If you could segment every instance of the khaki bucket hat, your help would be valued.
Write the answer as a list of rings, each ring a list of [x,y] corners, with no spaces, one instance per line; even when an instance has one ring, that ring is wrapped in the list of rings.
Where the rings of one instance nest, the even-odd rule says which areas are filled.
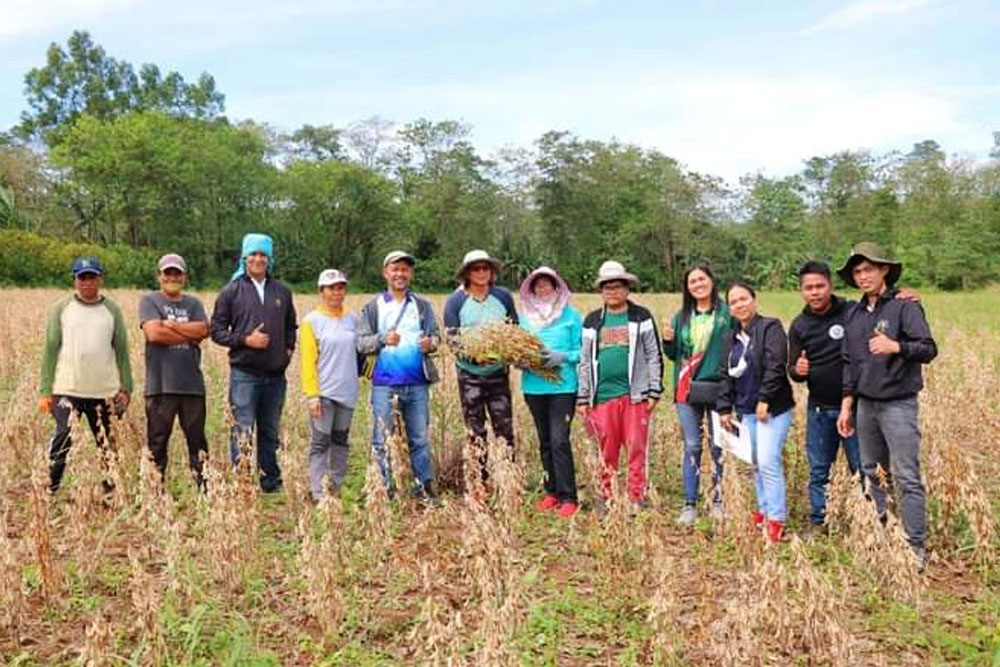
[[[853,270],[856,265],[865,260],[875,264],[882,264],[890,267],[886,277],[886,285],[896,285],[901,275],[903,267],[902,263],[888,258],[881,246],[873,242],[863,242],[854,246],[849,257],[843,266],[837,270],[838,275],[851,287],[857,288],[858,286],[853,276]]]

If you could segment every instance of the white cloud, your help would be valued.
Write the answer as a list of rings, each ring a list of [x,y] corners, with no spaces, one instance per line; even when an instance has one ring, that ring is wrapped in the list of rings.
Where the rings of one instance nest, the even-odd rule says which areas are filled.
[[[50,28],[92,20],[98,17],[133,7],[146,0],[4,0],[0,5],[0,39],[38,33]]]
[[[780,176],[798,171],[805,159],[844,150],[869,149],[874,151],[907,150],[914,142],[933,137],[950,152],[984,152],[990,137],[963,117],[964,106],[997,94],[992,86],[955,89],[907,87],[903,84],[829,79],[783,80],[742,77],[666,78],[652,74],[627,79],[611,76],[559,84],[531,79],[396,87],[391,90],[376,88],[312,88],[250,98],[240,95],[234,114],[263,119],[283,118],[291,126],[322,122],[340,125],[374,114],[405,123],[418,117],[464,119],[473,125],[473,141],[484,153],[507,144],[527,147],[545,131],[567,129],[585,139],[617,139],[664,152],[692,169],[734,181],[744,174],[761,171]],[[288,109],[301,109],[300,115],[289,117]]]
[[[931,4],[938,0],[859,0],[827,16],[816,23],[802,30],[800,34],[807,35],[825,31],[842,29],[890,15],[907,13]]]

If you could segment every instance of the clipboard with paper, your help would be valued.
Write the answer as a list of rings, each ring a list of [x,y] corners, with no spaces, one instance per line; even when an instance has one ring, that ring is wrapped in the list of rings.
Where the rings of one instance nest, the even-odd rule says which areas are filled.
[[[711,411],[712,426],[714,445],[733,454],[733,455],[749,464],[753,463],[751,439],[749,429],[743,422],[735,418],[729,423],[736,432],[730,431],[722,426],[719,412]]]

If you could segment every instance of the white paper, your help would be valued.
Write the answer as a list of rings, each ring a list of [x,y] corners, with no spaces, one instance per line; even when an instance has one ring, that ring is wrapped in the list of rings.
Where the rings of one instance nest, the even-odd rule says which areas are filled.
[[[752,447],[749,428],[736,418],[732,419],[730,423],[738,432],[734,433],[722,427],[719,412],[712,411],[711,416],[715,445],[731,453],[745,462],[752,464]]]

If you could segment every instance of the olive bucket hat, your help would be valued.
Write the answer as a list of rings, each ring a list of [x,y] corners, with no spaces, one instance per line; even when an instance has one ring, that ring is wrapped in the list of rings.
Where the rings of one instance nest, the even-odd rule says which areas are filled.
[[[872,242],[863,242],[854,246],[849,257],[843,266],[836,272],[850,287],[859,288],[853,276],[854,267],[861,262],[866,260],[874,264],[888,265],[889,270],[886,276],[886,285],[895,285],[900,278],[903,268],[902,263],[888,258],[880,245]]]

